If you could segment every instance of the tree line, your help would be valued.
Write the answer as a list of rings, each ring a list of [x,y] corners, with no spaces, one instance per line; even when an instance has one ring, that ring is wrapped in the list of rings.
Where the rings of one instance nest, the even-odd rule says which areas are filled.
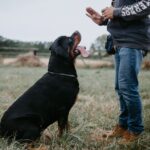
[[[44,52],[44,53],[48,52],[48,50],[50,46],[53,43],[51,42],[44,42],[38,41],[32,42],[34,41],[28,42],[27,42],[16,40],[8,39],[2,36],[0,36],[0,52],[7,52],[5,51],[11,52],[9,51],[14,52],[16,52],[14,51],[18,52],[30,50],[37,50],[39,52]],[[107,35],[105,34],[98,36],[95,41],[91,44],[90,49],[91,53],[93,53],[93,57],[95,56],[99,58],[103,58],[101,57],[106,56],[105,48],[105,44]]]
[[[8,39],[2,36],[0,36],[0,50],[5,49],[9,49],[9,48],[13,50],[13,48],[16,49],[14,48],[29,49],[33,49],[31,48],[36,49],[39,51],[48,51],[49,47],[50,46],[52,42],[44,42],[38,41],[34,42],[30,41],[32,42],[25,42],[17,40],[14,40]]]

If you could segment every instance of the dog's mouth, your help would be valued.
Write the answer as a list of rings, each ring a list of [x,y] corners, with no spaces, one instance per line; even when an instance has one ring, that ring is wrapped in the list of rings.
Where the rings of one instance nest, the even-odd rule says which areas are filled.
[[[70,52],[71,57],[74,59],[79,55],[81,54],[82,57],[88,57],[89,55],[88,50],[87,52],[86,47],[82,46],[79,46],[79,44],[81,40],[81,34],[77,31],[76,31],[70,36],[74,39],[74,43],[71,51]]]
[[[78,54],[77,55],[81,54],[82,57],[88,57],[89,56],[89,52],[87,51],[85,46],[77,46],[75,50],[74,49],[74,53]]]

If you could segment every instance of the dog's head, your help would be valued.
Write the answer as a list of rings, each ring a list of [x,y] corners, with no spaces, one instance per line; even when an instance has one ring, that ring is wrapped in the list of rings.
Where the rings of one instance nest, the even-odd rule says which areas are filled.
[[[77,31],[76,31],[69,37],[65,36],[61,36],[54,41],[50,47],[51,52],[56,54],[57,55],[62,57],[68,59],[74,60],[79,54],[83,54],[83,51],[87,51],[85,49],[85,47],[78,47],[79,44],[81,40],[81,34]]]

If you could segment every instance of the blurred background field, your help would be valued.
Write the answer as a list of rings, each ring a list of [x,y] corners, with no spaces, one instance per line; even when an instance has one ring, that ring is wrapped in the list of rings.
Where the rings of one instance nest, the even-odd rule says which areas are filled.
[[[139,76],[140,82],[140,91],[143,101],[143,114],[145,127],[145,131],[139,140],[135,143],[129,146],[119,146],[117,143],[117,139],[108,140],[99,138],[104,131],[109,130],[114,126],[117,121],[118,113],[119,113],[118,104],[114,89],[114,73],[115,73],[113,68],[99,68],[95,69],[81,68],[77,68],[78,76],[80,84],[80,92],[78,96],[76,103],[72,109],[70,113],[69,119],[71,126],[71,132],[64,135],[61,139],[57,138],[57,123],[56,123],[49,127],[49,129],[51,136],[51,140],[48,144],[47,147],[52,150],[102,150],[106,149],[108,150],[117,149],[142,150],[146,150],[150,149],[150,92],[149,93],[150,86],[149,82],[150,78],[150,73],[146,70],[142,70]],[[32,85],[47,71],[47,67],[17,67],[3,66],[3,64],[0,68],[0,116],[2,116],[3,112],[14,102],[16,98]],[[0,150],[23,150],[24,146],[14,141],[14,142],[8,145],[6,140],[0,138]]]
[[[50,55],[50,53],[49,48],[53,41],[46,42],[36,41],[32,41],[28,42],[10,39],[0,36],[0,63],[1,65],[10,66],[15,66],[22,67],[20,66],[34,67],[38,67],[47,66]],[[90,52],[91,56],[87,59],[86,60],[79,57],[78,58],[76,62],[76,66],[80,68],[113,68],[114,64],[113,57],[107,54],[105,50],[106,34],[104,34],[97,37],[88,50]],[[150,53],[148,53],[146,57],[145,57],[143,61],[142,68],[145,69],[150,70]]]

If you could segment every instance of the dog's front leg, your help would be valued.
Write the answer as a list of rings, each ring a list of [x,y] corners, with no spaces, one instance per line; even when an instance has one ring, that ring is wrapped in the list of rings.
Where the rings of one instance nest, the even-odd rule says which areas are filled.
[[[63,114],[59,117],[58,122],[58,135],[60,138],[63,134],[63,133],[65,129],[67,133],[69,130],[69,126],[68,117],[69,111],[67,114],[66,112],[63,116]]]

